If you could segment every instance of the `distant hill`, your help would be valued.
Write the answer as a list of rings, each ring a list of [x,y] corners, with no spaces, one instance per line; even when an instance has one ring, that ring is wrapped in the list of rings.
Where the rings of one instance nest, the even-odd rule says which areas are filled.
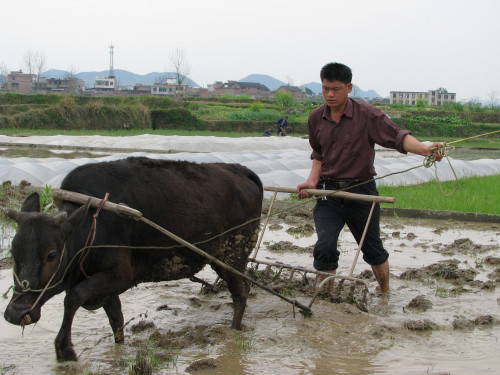
[[[143,75],[132,73],[125,70],[115,69],[114,74],[117,79],[119,86],[134,85],[139,83],[145,85],[153,85],[161,77],[167,75],[168,78],[174,78],[175,74],[171,72],[154,72]],[[97,71],[85,72],[81,72],[77,74],[78,78],[82,79],[87,87],[94,87],[95,77],[107,77],[110,71],[106,70],[98,72]],[[63,70],[49,69],[41,75],[48,78],[64,78],[68,73]],[[198,86],[198,84],[187,77],[187,81],[190,86]]]
[[[287,84],[283,82],[268,75],[258,74],[251,74],[239,80],[239,82],[244,82],[259,83],[267,87],[269,90],[274,91],[281,87],[282,86],[287,85]]]
[[[257,74],[251,74],[239,80],[241,82],[250,82],[263,84],[267,87],[272,91],[276,90],[280,87],[287,84],[284,82],[267,75]],[[354,94],[358,97],[365,98],[367,97],[371,99],[376,98],[382,98],[376,91],[372,90],[365,91],[361,90],[358,86],[354,85],[352,94]],[[314,93],[317,94],[321,94],[322,90],[322,83],[312,82],[299,87],[303,89],[308,88]]]
[[[115,69],[114,73],[120,86],[134,85],[139,83],[145,85],[152,85],[157,82],[159,78],[167,75],[168,78],[175,78],[174,72],[154,72],[143,75],[132,73],[125,70]],[[272,91],[276,90],[282,86],[288,84],[268,75],[260,74],[251,74],[239,80],[239,82],[244,82],[259,83],[264,85]],[[81,72],[77,74],[78,78],[82,79],[87,87],[94,87],[95,77],[107,77],[109,73],[108,69],[100,72],[95,71],[87,72]],[[373,90],[364,91],[355,85],[352,94],[362,98],[380,98],[383,97]],[[64,78],[68,73],[63,70],[49,69],[41,75],[47,78]],[[314,93],[320,95],[322,90],[321,83],[313,82],[300,86],[303,89],[307,87]],[[188,78],[187,81],[190,86],[199,87],[197,83]]]
[[[376,98],[380,98],[384,97],[380,95],[374,90],[370,90],[366,91],[360,89],[357,85],[353,85],[353,89],[350,95],[351,96],[355,96],[361,98],[369,98],[371,99]],[[312,91],[317,94],[321,94],[322,90],[322,86],[321,83],[311,82],[300,87],[302,88],[306,87],[310,89]]]

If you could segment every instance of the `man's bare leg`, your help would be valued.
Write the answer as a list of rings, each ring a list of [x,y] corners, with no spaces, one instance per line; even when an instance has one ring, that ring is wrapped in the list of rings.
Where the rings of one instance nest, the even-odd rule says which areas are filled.
[[[387,292],[390,290],[389,283],[390,276],[389,269],[389,264],[387,260],[386,262],[380,265],[374,266],[372,266],[372,270],[375,276],[375,277],[379,284],[381,292]]]
[[[328,284],[329,284],[329,290],[331,294],[333,294],[334,288],[334,279],[331,279]],[[318,279],[319,283],[319,284],[329,276],[323,275],[320,274]],[[336,270],[331,270],[329,271],[320,271],[322,272],[326,272],[332,274],[336,274]]]

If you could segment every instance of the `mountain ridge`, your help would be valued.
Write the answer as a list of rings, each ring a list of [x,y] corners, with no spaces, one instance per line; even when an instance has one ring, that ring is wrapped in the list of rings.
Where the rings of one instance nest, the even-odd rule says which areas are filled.
[[[163,77],[174,78],[176,73],[170,72],[151,72],[143,75],[137,74],[121,69],[114,69],[114,75],[117,79],[118,85],[124,86],[140,84],[147,85],[152,85]],[[259,83],[274,91],[288,84],[271,76],[263,74],[250,74],[237,82],[246,82]],[[108,70],[98,71],[81,72],[76,74],[77,78],[82,79],[87,87],[94,87],[95,77],[106,77],[110,74]],[[383,97],[374,90],[363,91],[357,85],[353,85],[353,91],[350,96],[354,95],[357,97],[374,99]],[[48,78],[63,78],[68,76],[68,72],[64,70],[53,69],[49,69],[41,75]],[[307,88],[316,94],[321,94],[322,88],[321,83],[315,82],[311,82],[298,87],[303,89]],[[199,87],[196,82],[187,77],[187,82],[190,86]]]
[[[286,83],[268,75],[258,74],[251,74],[239,80],[239,82],[250,82],[259,83],[264,85],[273,91],[278,89],[282,86],[286,86]],[[382,98],[375,90],[370,90],[366,91],[362,90],[356,85],[353,84],[353,89],[351,95],[356,97],[365,98],[367,97],[371,99],[376,98]],[[297,87],[299,87],[303,89],[307,88],[311,90],[314,94],[321,94],[322,90],[322,86],[321,83],[315,82],[311,82]]]

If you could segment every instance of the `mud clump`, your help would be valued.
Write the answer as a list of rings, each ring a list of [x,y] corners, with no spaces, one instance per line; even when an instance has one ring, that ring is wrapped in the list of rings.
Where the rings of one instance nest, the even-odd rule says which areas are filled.
[[[149,329],[153,329],[155,328],[155,324],[151,321],[149,321],[141,320],[140,322],[132,326],[131,329],[132,333],[139,333]]]
[[[291,227],[286,230],[287,233],[296,237],[308,237],[314,234],[315,232],[315,228],[313,225],[306,223],[306,224],[299,226],[295,227]]]
[[[405,307],[408,309],[420,312],[424,312],[433,307],[432,302],[426,298],[422,295],[421,295],[412,299],[408,305]]]
[[[150,341],[155,343],[159,347],[166,349],[176,348],[183,349],[191,345],[203,345],[212,344],[214,340],[213,329],[210,329],[206,326],[197,326],[193,327],[186,327],[177,332],[169,331],[166,333],[162,333],[157,329],[149,338]]]
[[[498,257],[489,256],[485,258],[484,262],[489,265],[500,265],[500,258]]]
[[[193,362],[186,368],[187,373],[188,372],[193,372],[201,370],[213,369],[218,367],[216,362],[215,359],[211,358],[203,358],[205,359],[200,359]]]
[[[458,253],[461,254],[473,254],[484,253],[496,249],[498,249],[498,245],[486,245],[474,244],[473,241],[468,238],[463,238],[455,240],[452,244],[443,246],[438,252],[450,255]]]
[[[279,242],[272,244],[267,245],[267,249],[270,251],[277,252],[283,252],[304,253],[312,253],[314,246],[302,247],[295,245],[289,241],[279,241]]]
[[[456,260],[450,260],[439,263],[435,263],[419,269],[413,269],[411,268],[404,272],[399,277],[400,279],[411,280],[416,280],[423,281],[431,277],[441,278],[447,280],[463,280],[463,282],[470,282],[477,276],[478,272],[472,269],[459,269],[458,266],[459,262]]]
[[[425,319],[423,320],[410,320],[406,321],[403,323],[403,327],[409,330],[416,331],[426,331],[439,330],[439,326],[435,323],[429,320],[430,319]]]
[[[483,315],[479,316],[472,320],[467,319],[462,316],[456,318],[453,323],[453,329],[472,329],[477,326],[489,326],[496,325],[500,324],[500,320],[499,320],[494,317],[490,315]]]
[[[12,258],[2,258],[4,259],[0,259],[0,270],[4,269],[8,269],[12,268],[14,263]]]

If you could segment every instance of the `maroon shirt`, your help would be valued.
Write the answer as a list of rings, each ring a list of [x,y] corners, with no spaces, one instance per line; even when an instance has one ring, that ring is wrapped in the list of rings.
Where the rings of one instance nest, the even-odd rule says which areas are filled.
[[[401,129],[380,110],[368,104],[348,98],[345,110],[338,124],[332,120],[330,110],[326,103],[311,112],[308,119],[309,141],[313,151],[310,158],[322,161],[322,170],[320,177],[334,178],[339,181],[362,180],[371,178],[376,175],[374,164],[375,151],[374,144],[397,150],[402,153],[406,153],[403,147],[403,139],[410,131]]]

